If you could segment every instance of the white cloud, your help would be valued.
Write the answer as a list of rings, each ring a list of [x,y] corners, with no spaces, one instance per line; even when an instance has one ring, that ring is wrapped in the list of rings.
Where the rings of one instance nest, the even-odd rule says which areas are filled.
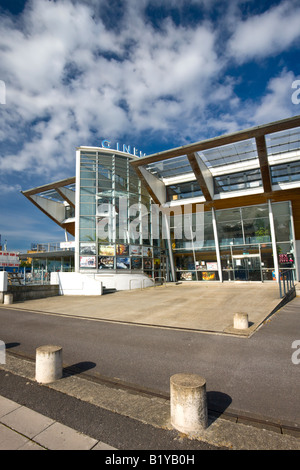
[[[203,138],[208,127],[216,132],[237,130],[240,124],[253,119],[271,121],[276,114],[291,113],[290,103],[286,104],[287,93],[283,92],[284,76],[270,81],[265,97],[260,100],[245,102],[234,93],[236,79],[226,76],[226,69],[232,56],[242,60],[279,51],[293,42],[299,34],[295,26],[299,8],[289,12],[287,7],[291,2],[284,2],[261,15],[254,16],[243,22],[238,21],[238,0],[229,5],[235,21],[225,16],[222,27],[235,28],[229,47],[220,47],[220,23],[212,24],[207,18],[189,26],[177,25],[169,19],[160,19],[160,29],[155,29],[145,16],[145,8],[148,4],[159,5],[159,0],[129,0],[122,2],[122,14],[116,17],[116,11],[112,9],[109,14],[114,27],[108,27],[103,16],[94,13],[101,10],[106,1],[61,0],[55,3],[44,0],[30,0],[21,19],[16,22],[4,16],[0,25],[0,45],[1,78],[6,84],[6,105],[1,108],[0,123],[0,140],[6,144],[0,158],[0,172],[22,172],[38,175],[45,180],[55,174],[74,173],[75,147],[81,145],[97,145],[103,138],[120,139],[124,135],[138,140],[142,134],[159,136],[160,142],[174,140],[174,146]],[[202,5],[208,10],[219,3],[214,1],[193,0],[194,4]],[[172,0],[174,9],[178,3]],[[181,0],[178,5],[183,6],[185,2]]]
[[[280,4],[270,9],[259,15],[252,16],[245,20],[236,22],[236,28],[229,42],[228,47],[230,55],[240,62],[244,62],[253,59],[260,59],[272,55],[276,55],[289,47],[296,41],[300,39],[300,8],[295,1],[291,0],[281,1]]]
[[[9,193],[13,193],[21,191],[21,186],[18,184],[9,184],[1,182],[0,185],[0,194],[5,195],[6,195]]]
[[[273,78],[269,81],[265,95],[261,99],[252,116],[253,121],[257,124],[261,124],[278,120],[285,118],[287,116],[291,116],[297,112],[297,107],[292,102],[292,84],[295,79],[294,72],[283,70],[279,76]]]
[[[172,128],[176,135],[179,123],[204,110],[212,80],[219,74],[222,64],[215,52],[215,34],[210,24],[204,23],[195,28],[177,26],[169,20],[162,22],[160,30],[154,30],[150,23],[145,23],[142,13],[132,16],[132,9],[136,3],[130,0],[121,31],[107,30],[100,17],[92,18],[93,11],[88,4],[71,3],[71,1],[51,2],[44,0],[32,0],[23,16],[22,29],[10,21],[4,21],[0,32],[3,39],[0,56],[4,77],[7,82],[7,105],[2,117],[6,139],[14,141],[17,128],[21,130],[29,126],[28,139],[17,153],[2,155],[0,165],[1,171],[23,171],[27,169],[41,174],[51,172],[56,165],[69,164],[74,158],[75,146],[91,144],[92,132],[96,132],[100,138],[143,132],[149,129],[153,132]],[[141,13],[141,5],[136,11]]]

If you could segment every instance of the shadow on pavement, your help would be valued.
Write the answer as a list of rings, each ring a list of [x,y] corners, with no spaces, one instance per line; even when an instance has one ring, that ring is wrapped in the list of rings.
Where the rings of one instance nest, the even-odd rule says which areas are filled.
[[[64,367],[63,371],[63,375],[64,377],[68,377],[82,373],[94,368],[96,365],[96,363],[89,361],[84,361],[72,365],[70,366]]]
[[[232,400],[230,396],[224,393],[217,391],[208,391],[207,394],[207,403],[208,407],[209,417],[212,422],[216,420],[219,416],[219,415],[223,414],[230,405],[232,402]]]
[[[5,345],[6,349],[14,348],[15,347],[20,346],[21,343],[16,342],[12,342],[10,343],[6,343]]]

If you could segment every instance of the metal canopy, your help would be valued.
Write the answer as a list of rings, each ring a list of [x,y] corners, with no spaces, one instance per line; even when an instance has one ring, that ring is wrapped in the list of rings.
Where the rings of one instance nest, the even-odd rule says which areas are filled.
[[[257,149],[256,148],[255,139],[248,139],[250,140],[243,141],[236,143],[229,144],[215,148],[202,151],[200,153],[202,160],[206,163],[207,167],[212,168],[220,166],[224,166],[242,162],[248,160],[258,159]]]
[[[75,224],[73,220],[66,218],[65,206],[68,205],[75,208],[75,177],[73,177],[28,190],[22,192],[23,195],[35,205],[45,214],[60,226],[69,232],[71,235],[75,235]]]
[[[197,181],[206,201],[211,201],[215,198],[212,182],[215,175],[225,175],[256,168],[260,171],[263,193],[272,193],[272,185],[270,167],[270,157],[273,164],[280,164],[283,156],[285,162],[300,159],[300,115],[291,118],[229,134],[198,142],[192,144],[143,157],[131,162],[139,176],[148,189],[155,202],[160,203],[155,190],[158,184],[155,180],[162,182],[166,187],[179,181]],[[146,176],[151,173],[151,178]]]

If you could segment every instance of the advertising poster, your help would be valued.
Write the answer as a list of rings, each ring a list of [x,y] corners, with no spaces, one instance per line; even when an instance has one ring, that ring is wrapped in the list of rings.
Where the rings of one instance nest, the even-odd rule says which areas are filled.
[[[210,271],[217,271],[218,269],[218,267],[217,262],[207,262],[207,270]]]
[[[63,249],[68,249],[75,248],[75,241],[67,241],[65,242],[60,242],[60,248]]]
[[[3,267],[18,267],[20,264],[19,258],[19,254],[15,252],[4,252],[0,251],[0,266]]]
[[[115,254],[115,246],[113,245],[101,245],[103,244],[99,245],[99,255],[104,256],[114,256]]]
[[[281,253],[278,256],[278,258],[279,264],[288,267],[292,267],[294,262],[294,259],[292,254],[288,253],[285,254]]]
[[[117,245],[116,254],[119,255],[124,256],[129,255],[129,246],[124,244],[119,244]]]
[[[96,243],[88,242],[81,242],[80,245],[80,254],[85,255],[96,255]]]
[[[134,256],[142,256],[142,247],[138,245],[131,245],[130,248],[130,254]]]
[[[207,281],[215,280],[215,273],[203,272],[202,275],[202,280]]]
[[[128,257],[117,257],[117,262],[116,260],[117,265],[117,269],[130,269],[130,258]]]
[[[136,257],[132,257],[131,260],[131,269],[137,269],[141,270],[142,268],[142,258],[137,257],[136,259]]]
[[[150,247],[144,246],[143,249],[143,256],[148,257],[152,257],[153,255],[152,247]]]
[[[144,269],[147,270],[151,270],[152,268],[152,259],[148,259],[144,258],[143,263],[144,261]]]
[[[114,257],[108,256],[101,256],[103,257],[99,257],[98,262],[98,269],[113,269],[114,267]]]
[[[180,275],[180,279],[183,280],[192,280],[192,273],[188,272],[181,272]]]
[[[96,266],[96,257],[94,256],[80,256],[80,267],[85,268],[83,267],[91,268],[95,268]]]

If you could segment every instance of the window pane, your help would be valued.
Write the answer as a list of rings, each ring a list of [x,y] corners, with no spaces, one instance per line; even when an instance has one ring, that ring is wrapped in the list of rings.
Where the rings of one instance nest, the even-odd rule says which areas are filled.
[[[272,208],[274,220],[276,239],[277,242],[285,241],[289,242],[292,238],[291,223],[290,211],[290,207],[288,202],[278,203],[272,204]]]
[[[201,190],[197,181],[196,180],[190,182],[180,183],[172,185],[166,187],[167,191],[167,200],[169,201],[202,196],[203,194]]]
[[[227,245],[234,244],[232,245],[239,244],[243,244],[244,242],[242,227],[242,226],[241,222],[237,222],[231,221],[233,222],[228,222],[220,223],[217,225],[218,235],[220,245]]]
[[[216,213],[216,218],[217,222],[236,221],[240,221],[241,219],[241,215],[240,210],[239,208],[235,208],[233,209],[217,210]]]

